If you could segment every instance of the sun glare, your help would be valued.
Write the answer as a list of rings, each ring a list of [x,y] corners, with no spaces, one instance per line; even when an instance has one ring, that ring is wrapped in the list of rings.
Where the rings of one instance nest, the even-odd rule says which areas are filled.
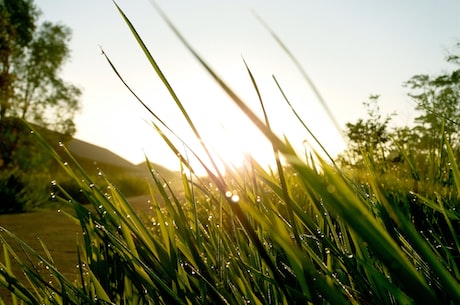
[[[225,172],[225,167],[238,168],[245,166],[249,155],[265,168],[275,165],[275,160],[272,147],[269,141],[221,89],[212,79],[201,73],[194,73],[188,72],[173,80],[175,90],[199,133],[203,142],[213,157],[220,171]],[[314,144],[307,131],[295,117],[274,85],[261,80],[259,84],[271,127],[280,138],[286,136],[300,155],[305,154],[306,143]],[[309,94],[308,90],[302,90],[301,86],[291,85],[288,91],[289,96],[298,107],[298,111],[302,118],[315,135],[332,155],[336,155],[342,147],[337,131],[329,121],[322,108]],[[180,112],[171,101],[167,93],[155,90],[155,100],[163,107],[154,107],[159,116],[167,118],[166,122],[176,131],[187,144],[211,170],[211,165],[197,141],[192,139],[197,137],[191,130]],[[254,110],[256,114],[261,115],[261,111],[258,98],[252,87],[245,84],[241,85],[241,81],[245,76],[243,71],[239,78],[234,75],[230,76],[229,84],[250,108]],[[197,165],[196,172],[205,174],[199,163],[191,162]],[[316,145],[311,145],[312,149],[321,153]]]
[[[206,137],[205,141],[210,148],[212,153],[216,156],[219,161],[220,170],[223,170],[226,165],[235,168],[240,168],[244,166],[248,156],[249,155],[256,157],[259,162],[265,162],[267,158],[267,153],[271,152],[266,150],[267,144],[262,134],[257,131],[254,126],[244,126],[236,123],[231,129],[222,126]]]

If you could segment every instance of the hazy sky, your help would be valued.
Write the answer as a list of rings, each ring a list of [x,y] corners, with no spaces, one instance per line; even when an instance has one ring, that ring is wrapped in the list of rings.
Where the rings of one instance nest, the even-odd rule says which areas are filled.
[[[436,74],[453,68],[444,61],[449,51],[460,39],[460,2],[456,0],[321,1],[241,0],[224,1],[198,0],[157,1],[191,44],[246,101],[259,114],[258,100],[244,66],[242,56],[251,68],[262,90],[262,97],[275,130],[280,134],[286,134],[293,143],[300,147],[308,136],[290,112],[272,79],[272,75],[276,76],[286,93],[309,127],[333,155],[343,148],[343,141],[308,86],[287,56],[253,15],[253,10],[266,21],[299,60],[322,94],[341,126],[366,115],[361,103],[371,94],[380,94],[382,113],[398,112],[393,124],[399,125],[410,124],[414,116],[414,104],[406,96],[407,90],[401,85],[415,74]],[[176,131],[188,141],[193,141],[178,110],[145,58],[111,0],[36,0],[36,4],[43,12],[43,19],[62,22],[73,29],[72,58],[63,71],[65,78],[83,88],[82,109],[76,119],[78,131],[76,137],[112,150],[133,163],[144,161],[144,150],[152,161],[177,168],[177,159],[169,152],[149,124],[151,118],[135,100],[117,78],[101,54],[101,46],[128,82],[145,102]],[[227,159],[236,162],[243,149],[252,153],[263,162],[269,147],[230,101],[215,85],[167,27],[148,0],[119,0],[119,4],[136,27],[206,140]]]

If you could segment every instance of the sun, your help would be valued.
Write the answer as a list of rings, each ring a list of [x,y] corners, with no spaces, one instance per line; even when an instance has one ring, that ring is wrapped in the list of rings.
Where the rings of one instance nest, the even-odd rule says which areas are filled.
[[[272,154],[269,143],[261,133],[256,128],[256,127],[249,124],[235,124],[229,127],[221,126],[206,134],[204,141],[209,148],[212,154],[218,158],[216,158],[220,170],[226,169],[224,167],[237,168],[241,168],[246,165],[248,156],[251,156],[263,165],[267,165],[273,157]]]

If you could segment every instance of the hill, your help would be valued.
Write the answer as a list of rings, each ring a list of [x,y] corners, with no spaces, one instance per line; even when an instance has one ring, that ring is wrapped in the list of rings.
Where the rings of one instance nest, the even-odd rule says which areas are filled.
[[[97,163],[108,164],[121,168],[132,170],[136,170],[138,169],[135,165],[119,156],[107,149],[81,140],[79,139],[73,138],[65,145],[73,155],[77,156],[81,159],[87,159]]]
[[[68,149],[83,168],[90,173],[94,172],[98,167],[109,175],[121,175],[146,176],[150,175],[147,165],[145,162],[136,165],[130,162],[111,151],[105,148],[84,141],[79,139],[74,138],[65,143]],[[169,169],[161,165],[152,163],[152,167],[163,177],[168,180],[173,180],[179,176],[178,172]]]

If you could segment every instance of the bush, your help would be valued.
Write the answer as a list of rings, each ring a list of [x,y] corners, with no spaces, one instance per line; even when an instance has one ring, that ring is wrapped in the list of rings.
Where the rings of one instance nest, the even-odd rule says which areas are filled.
[[[34,172],[25,173],[20,170],[5,170],[0,173],[0,199],[1,197],[0,213],[14,213],[23,212],[30,209],[44,205],[48,200],[50,198],[49,183],[48,175]]]
[[[4,171],[0,175],[0,199],[1,197],[0,213],[12,213],[23,212],[26,205],[26,201],[24,197],[24,190],[25,186],[21,179],[17,173],[9,172]]]
[[[149,194],[149,189],[148,182],[148,178],[131,175],[118,175],[112,178],[114,185],[116,185],[125,196],[128,197],[144,195]]]

